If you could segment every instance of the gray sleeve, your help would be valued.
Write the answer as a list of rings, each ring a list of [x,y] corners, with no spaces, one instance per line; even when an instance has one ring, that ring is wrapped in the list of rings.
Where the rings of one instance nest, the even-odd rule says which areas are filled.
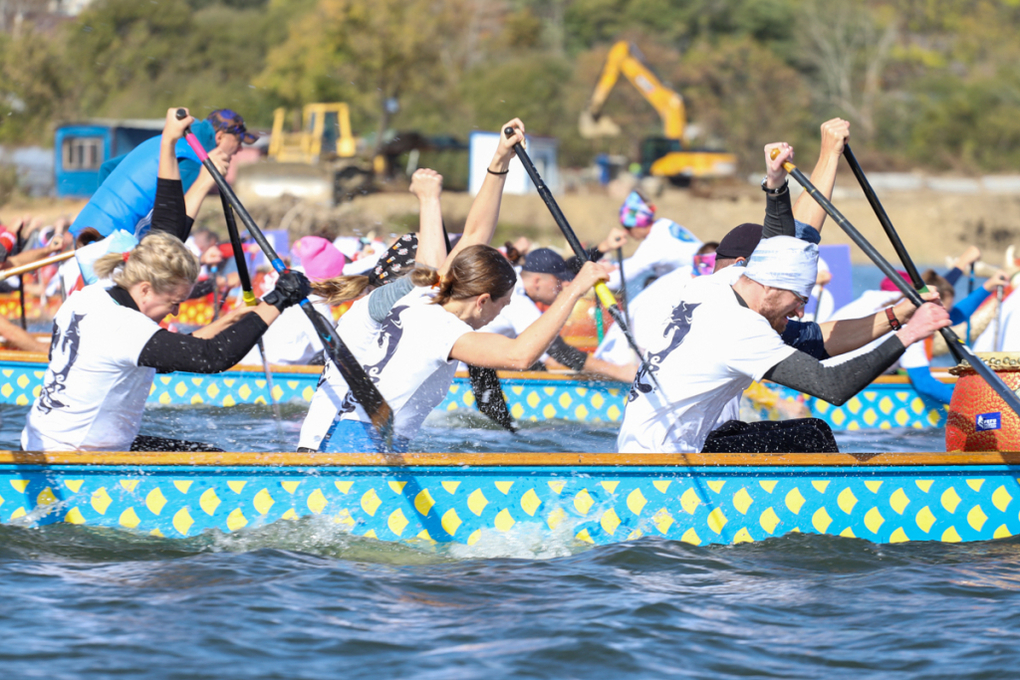
[[[764,378],[819,398],[837,406],[843,404],[891,366],[903,353],[905,349],[898,337],[893,336],[872,351],[836,366],[825,366],[816,359],[799,351],[780,362],[765,374]]]
[[[375,290],[369,295],[369,312],[372,319],[377,322],[381,323],[397,301],[412,290],[414,286],[409,277],[404,276],[389,284]]]

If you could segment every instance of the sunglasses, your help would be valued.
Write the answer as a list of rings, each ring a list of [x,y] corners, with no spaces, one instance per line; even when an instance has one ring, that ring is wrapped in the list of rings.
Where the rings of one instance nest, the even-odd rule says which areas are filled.
[[[238,135],[243,143],[251,144],[258,140],[258,135],[248,133],[242,117],[238,114],[228,109],[221,109],[216,113],[222,122],[216,126],[218,130],[221,130],[228,133]],[[229,121],[238,121],[232,123]]]
[[[799,305],[798,306],[799,309],[803,309],[807,305],[809,298],[801,295],[793,291],[788,291],[793,294],[798,301]]]

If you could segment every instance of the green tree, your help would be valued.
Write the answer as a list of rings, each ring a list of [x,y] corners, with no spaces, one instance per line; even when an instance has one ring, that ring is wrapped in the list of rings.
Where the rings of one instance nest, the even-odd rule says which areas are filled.
[[[395,110],[391,105],[409,91],[424,84],[440,82],[443,78],[439,37],[456,31],[461,14],[458,0],[319,0],[314,10],[293,23],[286,41],[271,52],[265,69],[257,82],[285,101],[294,104],[326,99],[345,99],[373,113],[377,123],[376,150],[380,147]]]

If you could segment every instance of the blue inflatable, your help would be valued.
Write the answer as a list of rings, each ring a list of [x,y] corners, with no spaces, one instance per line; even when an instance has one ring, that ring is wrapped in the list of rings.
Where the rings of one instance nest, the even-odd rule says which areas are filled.
[[[85,228],[92,227],[105,237],[119,229],[139,237],[148,225],[156,194],[161,139],[158,135],[144,142],[127,154],[103,163],[100,176],[101,184],[88,203],[77,216],[70,229],[75,237]],[[188,190],[198,176],[202,164],[183,138],[175,144],[184,191]],[[201,121],[190,126],[205,150],[210,151],[215,147],[215,130],[209,122]]]

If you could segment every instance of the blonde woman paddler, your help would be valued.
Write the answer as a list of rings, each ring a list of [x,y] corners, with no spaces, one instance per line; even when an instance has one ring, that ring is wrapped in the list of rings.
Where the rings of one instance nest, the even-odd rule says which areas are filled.
[[[92,267],[99,281],[70,296],[55,317],[49,363],[40,394],[31,408],[21,440],[23,450],[210,450],[207,445],[159,437],[139,436],[143,410],[156,372],[184,371],[208,374],[223,371],[237,363],[284,309],[300,302],[311,292],[307,279],[298,272],[286,272],[259,305],[235,312],[191,335],[171,333],[158,325],[167,314],[176,314],[181,302],[188,298],[198,276],[199,264],[177,235],[186,218],[175,157],[172,164],[160,163],[160,192],[165,192],[162,202],[158,195],[153,217],[153,231],[128,253],[110,253],[99,258]],[[172,121],[169,114],[164,138],[179,135],[190,120]],[[175,202],[180,210],[167,208]]]
[[[298,303],[310,292],[306,278],[293,271],[282,276],[274,291],[249,313],[235,317],[218,328],[206,327],[213,335],[207,339],[166,331],[158,325],[165,316],[176,313],[181,302],[189,296],[198,274],[199,263],[177,238],[162,231],[147,235],[135,249],[123,255],[114,253],[101,257],[94,266],[100,279],[112,278],[114,285],[108,288],[100,281],[69,297],[56,316],[49,363],[40,394],[30,410],[21,440],[23,450],[209,450],[209,446],[159,437],[139,436],[143,411],[156,372],[186,371],[200,373],[218,373],[236,364],[285,308]]]

